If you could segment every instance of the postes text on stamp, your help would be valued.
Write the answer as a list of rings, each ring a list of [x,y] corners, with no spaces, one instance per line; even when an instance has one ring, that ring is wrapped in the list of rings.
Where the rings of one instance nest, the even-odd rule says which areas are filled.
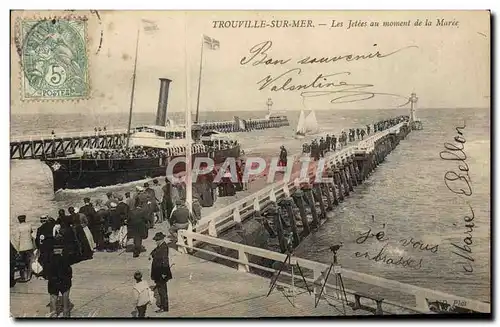
[[[23,100],[69,100],[87,98],[90,92],[88,70],[87,35],[86,18],[72,18],[25,20],[21,21],[22,49],[22,55],[21,96]]]

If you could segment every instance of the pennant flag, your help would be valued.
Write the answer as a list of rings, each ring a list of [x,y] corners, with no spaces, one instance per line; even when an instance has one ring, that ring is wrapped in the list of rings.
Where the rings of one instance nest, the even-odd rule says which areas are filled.
[[[203,35],[204,43],[204,44],[208,46],[209,49],[213,50],[217,50],[220,48],[220,44],[219,41],[213,38],[211,38],[207,36]]]
[[[159,30],[158,26],[157,26],[156,22],[144,19],[142,19],[143,27],[145,32],[153,32]]]

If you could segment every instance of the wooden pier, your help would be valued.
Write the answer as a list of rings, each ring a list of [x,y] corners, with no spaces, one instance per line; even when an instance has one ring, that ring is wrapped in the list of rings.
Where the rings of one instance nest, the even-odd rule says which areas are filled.
[[[20,138],[16,140],[11,140],[10,145],[10,159],[29,159],[52,158],[74,154],[77,149],[89,148],[94,149],[108,148],[112,149],[124,147],[126,143],[127,134],[126,130],[118,130],[101,133],[71,133],[60,135],[35,136]]]
[[[244,317],[248,318],[302,316],[336,316],[343,315],[342,304],[334,299],[323,301],[315,308],[314,297],[307,293],[297,294],[293,306],[280,290],[276,290],[270,296],[266,297],[269,287],[269,279],[246,273],[170,249],[170,261],[173,278],[168,284],[169,306],[171,310],[167,313],[155,313],[156,306],[148,306],[147,316],[157,318],[188,317]],[[132,253],[96,253],[93,259],[73,266],[73,278],[70,296],[73,305],[72,318],[94,318],[112,317],[132,318],[131,312],[134,308],[132,302],[133,273],[139,269],[151,286],[149,277],[151,263],[148,259],[148,254],[155,246],[152,237],[157,231],[165,231],[167,226],[158,224],[150,233],[150,238],[143,243],[148,251],[133,259]],[[16,318],[43,318],[49,315],[47,281],[42,279],[33,279],[28,283],[19,283],[10,290],[10,314]],[[347,315],[371,315],[371,311],[347,309]],[[413,313],[403,308],[388,307],[386,313]]]
[[[270,207],[282,206],[290,213],[288,221],[295,245],[313,229],[331,218],[330,211],[368,177],[383,162],[385,158],[411,130],[411,125],[406,121],[381,132],[377,133],[354,146],[347,147],[326,157],[326,164],[334,181],[330,184],[311,184],[305,186],[292,177],[292,181],[281,181],[265,187],[251,195],[208,215],[201,220],[194,233],[191,227],[178,233],[177,245],[182,252],[198,255],[207,255],[212,258],[217,258],[227,262],[238,271],[260,273],[264,272],[271,273],[276,271],[268,266],[259,263],[264,261],[282,262],[285,258],[285,254],[234,242],[218,238],[221,234],[246,220],[259,216]],[[449,303],[466,303],[464,308],[477,312],[490,313],[490,304],[390,280],[342,268],[342,275],[357,287],[346,291],[353,304],[361,292],[365,294],[373,292],[373,288],[387,295],[383,301],[384,312],[388,307],[395,307],[415,313],[431,313],[427,301],[441,301]],[[291,263],[298,262],[305,272],[306,280],[313,285],[317,295],[319,283],[328,269],[328,265],[300,258],[294,257]],[[328,294],[339,292],[330,281],[326,286]],[[283,252],[283,235],[278,228],[279,244]],[[284,275],[289,277],[286,283],[290,284],[292,275],[284,270]],[[302,221],[300,234],[294,221]],[[302,277],[294,275],[295,283],[300,284]],[[313,168],[309,176],[311,180],[315,177]],[[294,202],[296,208],[290,209]]]
[[[465,308],[478,312],[487,313],[491,312],[490,304],[342,268],[341,273],[346,282],[347,304],[344,312],[342,303],[339,299],[337,285],[329,279],[326,284],[326,289],[317,307],[314,305],[329,265],[293,256],[291,262],[300,264],[309,287],[313,292],[310,296],[302,283],[301,277],[293,274],[288,266],[284,269],[278,282],[279,288],[266,297],[270,284],[269,279],[262,277],[263,273],[272,274],[276,271],[258,259],[264,259],[270,262],[283,262],[285,254],[218,238],[222,233],[280,203],[288,210],[293,207],[291,215],[302,221],[302,226],[290,226],[295,230],[307,231],[305,235],[314,229],[313,222],[320,224],[331,218],[331,210],[371,174],[387,155],[410,130],[407,123],[402,123],[382,132],[377,133],[354,146],[349,146],[327,157],[326,162],[333,177],[333,184],[304,187],[296,180],[279,182],[263,187],[264,180],[249,186],[249,194],[242,199],[220,198],[213,208],[203,208],[203,217],[196,229],[181,230],[170,254],[170,262],[174,278],[168,283],[170,307],[169,313],[154,313],[155,307],[148,307],[147,317],[246,317],[250,318],[267,317],[365,315],[378,314],[420,314],[431,313],[427,300],[467,303]],[[138,258],[133,258],[131,253],[96,253],[93,260],[82,262],[73,267],[73,286],[71,290],[71,300],[75,306],[71,317],[131,317],[133,275],[136,270],[141,270],[149,282],[150,264],[146,255],[155,247],[151,237],[157,231],[167,232],[167,226],[161,223],[149,232],[150,238],[143,243],[148,250]],[[11,315],[18,318],[45,317],[50,309],[46,305],[49,300],[46,280],[33,280],[25,284],[18,284],[10,291]],[[363,298],[357,307],[360,294],[368,294],[380,303]],[[225,266],[214,262],[221,260],[231,263]],[[309,177],[313,177],[315,171],[311,169]],[[300,241],[301,234],[295,243]]]

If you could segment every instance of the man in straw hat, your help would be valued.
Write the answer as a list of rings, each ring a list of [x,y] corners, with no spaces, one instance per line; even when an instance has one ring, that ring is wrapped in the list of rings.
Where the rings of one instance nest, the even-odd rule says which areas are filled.
[[[159,309],[155,312],[168,312],[169,308],[168,300],[167,283],[172,277],[169,261],[169,249],[166,242],[170,242],[170,240],[166,235],[161,232],[157,232],[153,238],[157,245],[155,249],[151,253],[152,262],[151,269],[151,278],[155,283],[155,288],[158,292],[160,300],[159,303]]]

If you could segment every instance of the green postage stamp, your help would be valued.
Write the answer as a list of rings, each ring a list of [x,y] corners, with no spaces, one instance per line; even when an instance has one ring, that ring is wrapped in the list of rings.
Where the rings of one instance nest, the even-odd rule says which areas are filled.
[[[22,88],[21,93],[22,100],[70,100],[88,98],[90,90],[88,67],[87,38],[87,22],[85,18],[73,18],[22,20],[20,24],[22,45],[21,54],[21,84]]]

